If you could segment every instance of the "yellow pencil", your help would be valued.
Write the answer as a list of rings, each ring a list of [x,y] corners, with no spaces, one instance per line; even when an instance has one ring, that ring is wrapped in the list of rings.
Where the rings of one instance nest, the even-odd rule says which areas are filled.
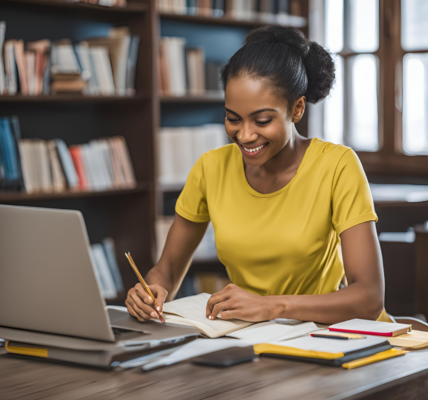
[[[151,297],[153,301],[153,306],[155,302],[155,298],[152,292],[144,280],[139,271],[129,252],[124,254],[127,258],[136,275],[147,294]],[[165,323],[165,320],[156,308],[154,308],[154,309],[158,315],[161,322]]]

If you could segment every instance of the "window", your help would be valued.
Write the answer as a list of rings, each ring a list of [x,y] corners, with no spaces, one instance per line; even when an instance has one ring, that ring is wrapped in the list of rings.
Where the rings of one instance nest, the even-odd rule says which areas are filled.
[[[428,155],[428,123],[427,119],[428,111],[428,19],[428,1],[424,0],[407,0],[402,2],[401,7],[402,20],[401,39],[401,48],[404,54],[403,59],[403,134],[402,143],[404,153],[411,155],[422,154]]]
[[[323,136],[326,140],[351,146],[356,150],[367,151],[375,151],[379,149],[378,120],[378,82],[379,70],[377,54],[379,46],[379,5],[378,0],[325,0],[325,47],[334,54],[336,65],[336,82],[331,94],[325,101],[323,113]]]
[[[318,19],[310,39],[321,43],[334,54],[337,72],[336,82],[331,94],[322,104],[310,107],[310,135],[321,135],[326,140],[347,145],[356,150],[368,175],[428,176],[428,0],[312,0],[312,20]]]

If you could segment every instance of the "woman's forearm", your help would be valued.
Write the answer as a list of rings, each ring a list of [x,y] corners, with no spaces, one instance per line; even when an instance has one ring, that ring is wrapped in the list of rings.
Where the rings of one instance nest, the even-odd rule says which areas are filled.
[[[383,293],[378,293],[375,286],[369,287],[361,283],[357,282],[345,288],[333,293],[317,295],[294,295],[270,296],[272,313],[273,318],[285,318],[296,319],[304,321],[312,321],[325,324],[331,324],[355,318],[368,319],[377,319],[383,310]]]

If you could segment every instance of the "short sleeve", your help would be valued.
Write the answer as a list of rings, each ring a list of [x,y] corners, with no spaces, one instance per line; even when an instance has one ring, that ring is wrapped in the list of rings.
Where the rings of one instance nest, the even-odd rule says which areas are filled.
[[[372,196],[366,176],[360,161],[353,150],[349,149],[343,155],[339,161],[334,175],[332,191],[332,219],[333,227],[339,235],[346,230],[361,223],[369,221],[373,221],[377,222],[378,218],[374,210],[374,206]]]
[[[206,196],[206,181],[204,169],[204,164],[208,154],[206,153],[200,157],[191,170],[189,174],[184,188],[177,201],[175,211],[182,217],[193,222],[201,223],[210,221],[210,219]]]

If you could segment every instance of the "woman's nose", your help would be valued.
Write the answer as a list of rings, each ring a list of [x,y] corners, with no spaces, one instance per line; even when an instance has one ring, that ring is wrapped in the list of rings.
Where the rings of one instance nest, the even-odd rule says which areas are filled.
[[[242,128],[238,131],[237,135],[236,135],[240,143],[247,143],[256,141],[258,136],[256,132],[247,124],[243,124]]]

